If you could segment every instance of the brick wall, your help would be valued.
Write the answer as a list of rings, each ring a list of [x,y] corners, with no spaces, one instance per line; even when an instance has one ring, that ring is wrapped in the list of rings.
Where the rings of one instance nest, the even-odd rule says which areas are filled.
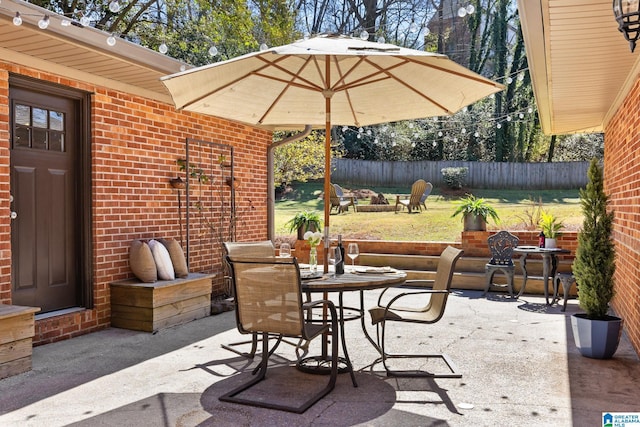
[[[624,102],[608,124],[605,131],[605,159],[604,163],[605,189],[610,196],[611,206],[615,213],[614,226],[614,239],[616,243],[616,255],[617,259],[615,279],[616,293],[612,305],[617,314],[624,319],[624,329],[637,352],[640,353],[640,195],[640,121],[638,117],[638,106],[640,102],[640,82],[638,79]]]
[[[461,233],[461,240],[456,242],[406,241],[360,240],[344,240],[344,246],[351,242],[357,242],[361,253],[373,253],[439,256],[445,248],[450,245],[464,250],[464,256],[471,257],[482,257],[489,258],[490,254],[486,239],[497,231],[491,231],[470,231]],[[566,231],[558,239],[557,246],[572,251],[568,254],[557,255],[559,260],[570,260],[574,258],[577,247],[577,231]],[[539,231],[508,230],[520,238],[519,245],[537,245]],[[295,245],[295,256],[303,263],[308,262],[309,244],[305,241],[297,241]],[[337,244],[333,240],[332,245]],[[319,255],[319,263],[322,261]]]
[[[8,72],[0,67],[0,180],[0,211],[7,213],[4,215],[0,215],[0,304],[10,304],[11,300],[11,244],[10,233],[9,200],[10,195],[9,180],[9,117],[8,94]]]
[[[132,240],[165,237],[180,239],[180,223],[178,213],[178,193],[169,184],[169,180],[178,176],[185,178],[175,160],[185,157],[185,141],[187,137],[234,146],[234,172],[241,184],[236,191],[236,206],[239,240],[266,240],[267,190],[266,149],[271,140],[271,134],[247,126],[196,114],[176,112],[173,106],[97,86],[69,81],[61,77],[0,62],[0,169],[4,172],[0,181],[0,208],[8,212],[9,187],[8,72],[27,75],[46,81],[63,84],[93,93],[91,114],[92,186],[93,196],[92,205],[94,240],[94,284],[93,289],[94,309],[37,321],[34,344],[48,343],[108,327],[110,315],[109,282],[133,276],[128,265],[129,244]],[[230,187],[224,185],[216,153],[192,146],[191,159],[197,161],[215,181],[206,195],[199,198],[199,185],[192,184],[190,196],[212,206],[205,217],[192,214],[190,220],[192,227],[202,229],[201,222],[208,221],[212,224],[207,233],[200,231],[192,234],[191,238],[210,242],[192,246],[190,253],[190,270],[218,273],[213,294],[222,292],[220,235],[213,235],[210,230],[222,228],[221,215],[229,216]],[[0,302],[10,303],[10,230],[9,215],[1,215],[0,225]],[[185,195],[183,190],[181,199],[184,215]],[[187,219],[183,217],[183,236]]]

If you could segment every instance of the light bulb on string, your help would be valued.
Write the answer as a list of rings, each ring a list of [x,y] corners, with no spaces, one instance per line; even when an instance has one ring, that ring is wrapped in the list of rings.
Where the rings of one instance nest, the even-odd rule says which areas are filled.
[[[461,18],[465,16],[466,16],[467,12],[466,8],[462,7],[461,6],[458,10],[457,15]]]
[[[112,33],[107,39],[107,44],[112,47],[115,46],[117,41],[115,36]]]
[[[414,142],[412,142],[411,145],[412,148],[415,148],[416,147],[416,143]]]
[[[430,29],[426,26],[423,27],[424,35],[427,36],[430,34]]]
[[[85,27],[90,25],[90,20],[87,16],[83,15],[80,19],[80,24]]]
[[[480,136],[479,132],[475,132],[474,135],[475,138],[478,138]]]
[[[184,64],[180,66],[180,71],[184,71],[186,70],[186,66]]]
[[[465,134],[466,132],[466,128],[462,128],[461,131],[462,134]]]
[[[121,7],[118,1],[116,0],[112,0],[109,4],[109,10],[113,13],[117,13],[120,11]]]
[[[509,76],[506,80],[507,84],[511,84],[513,81],[514,80],[510,77]]]
[[[443,132],[441,131],[438,132],[438,137],[442,137],[443,136]]]
[[[66,27],[70,26],[71,25],[71,21],[65,18],[61,22],[61,26]]]
[[[524,79],[524,73],[519,73],[517,78],[518,80],[519,81],[523,81]]]
[[[434,148],[437,147],[437,142],[435,139],[432,144],[432,145]]]
[[[343,126],[342,130],[343,132],[344,133],[348,131],[348,126]]]
[[[265,43],[261,43],[259,49],[260,47],[260,51],[264,51],[268,49],[268,45]]]
[[[413,122],[409,122],[408,125],[408,126],[411,130],[412,128],[413,130],[414,124]]]
[[[359,132],[357,135],[357,139],[361,139],[362,137],[362,136]]]
[[[19,12],[16,12],[16,13],[13,19],[13,23],[15,26],[19,26],[22,25],[22,19]]]
[[[378,43],[383,44],[386,42],[385,37],[381,36],[379,36],[377,40]]]
[[[409,32],[412,33],[416,33],[418,29],[418,27],[416,23],[412,20],[409,26]]]
[[[397,133],[393,132],[389,135],[393,138],[397,135],[395,134]]]
[[[218,50],[216,46],[211,46],[208,50],[208,54],[211,56],[215,57],[218,54]]]
[[[166,54],[168,51],[168,47],[165,42],[161,43],[159,47],[158,46],[158,51],[162,54]]]
[[[524,117],[524,114],[523,113],[519,113],[518,117],[521,119],[525,118]]]
[[[502,126],[499,122],[496,127],[498,128],[496,129],[501,129]]]
[[[397,144],[396,141],[393,141],[391,145],[393,146],[391,147],[396,147]]]
[[[38,27],[43,30],[48,28],[49,24],[49,17],[48,15],[44,15],[44,17],[38,21]]]
[[[509,123],[512,119],[511,116],[507,116],[506,119]]]
[[[369,36],[369,33],[365,30],[364,30],[359,34],[360,39],[364,40],[368,40]]]
[[[359,127],[358,132],[361,133],[364,131],[363,127]]]
[[[370,136],[372,135],[372,132],[369,128],[366,132],[367,135]]]
[[[470,4],[466,6],[466,10],[467,14],[473,14],[475,11],[475,7],[471,4]]]
[[[527,111],[529,112],[527,113],[532,113],[533,111],[532,107],[529,107]]]
[[[379,143],[379,139],[377,137],[374,139],[374,143],[377,144]]]

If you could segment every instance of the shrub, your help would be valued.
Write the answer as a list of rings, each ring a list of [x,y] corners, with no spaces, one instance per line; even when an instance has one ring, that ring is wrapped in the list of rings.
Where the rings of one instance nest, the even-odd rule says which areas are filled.
[[[466,179],[468,172],[468,167],[449,167],[441,169],[444,181],[447,186],[452,189],[459,189],[466,185]]]

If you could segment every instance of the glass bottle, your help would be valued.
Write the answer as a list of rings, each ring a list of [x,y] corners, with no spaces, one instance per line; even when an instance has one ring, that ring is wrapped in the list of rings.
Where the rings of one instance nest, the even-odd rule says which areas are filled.
[[[538,237],[539,237],[539,241],[538,244],[539,248],[544,248],[545,246],[545,236],[543,231],[541,231]]]
[[[338,234],[338,242],[337,247],[340,251],[341,257],[340,261],[335,265],[335,270],[336,274],[341,275],[339,274],[344,274],[344,262],[345,250],[342,243],[342,236]]]

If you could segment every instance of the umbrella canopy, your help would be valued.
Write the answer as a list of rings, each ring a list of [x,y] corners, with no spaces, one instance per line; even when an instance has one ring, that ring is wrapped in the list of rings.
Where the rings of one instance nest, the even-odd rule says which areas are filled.
[[[345,36],[323,35],[257,52],[164,77],[162,81],[169,90],[177,108],[224,118],[268,129],[297,129],[308,125],[326,127],[324,194],[329,194],[330,176],[330,130],[333,125],[365,126],[373,124],[452,114],[486,96],[502,90],[503,86],[481,76],[450,60],[444,55],[398,47],[394,45],[371,42]],[[325,196],[325,250],[328,244],[329,200]]]

